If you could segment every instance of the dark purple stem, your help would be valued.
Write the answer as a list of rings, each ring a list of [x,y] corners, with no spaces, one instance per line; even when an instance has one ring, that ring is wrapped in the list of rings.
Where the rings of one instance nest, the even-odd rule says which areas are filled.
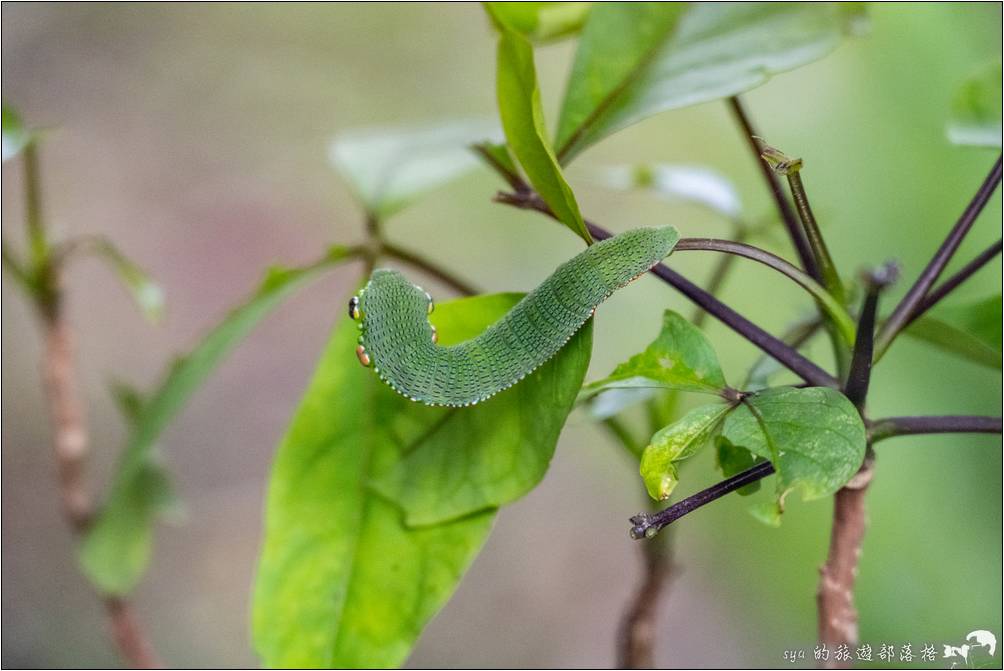
[[[982,416],[906,416],[904,417],[891,417],[874,421],[869,428],[870,441],[874,443],[892,437],[906,435],[952,433],[1002,433],[1002,418]]]
[[[881,291],[895,281],[899,269],[893,264],[888,264],[882,268],[871,272],[866,276],[867,293],[860,313],[852,358],[844,390],[845,395],[860,411],[863,407],[869,387],[873,358],[874,336],[877,308]]]
[[[919,306],[950,260],[1001,181],[1002,171],[1002,158],[998,157],[982,184],[927,266],[884,324],[877,338],[876,347],[877,358],[881,356],[898,334],[904,329]]]
[[[995,257],[1002,253],[1002,240],[999,239],[956,273],[929,293],[917,307],[911,315],[906,325],[911,323],[929,310]]]
[[[632,524],[630,532],[631,537],[636,540],[652,537],[669,524],[703,506],[734,491],[774,473],[774,465],[765,461],[676,503],[661,511],[653,514],[641,513],[629,519]]]

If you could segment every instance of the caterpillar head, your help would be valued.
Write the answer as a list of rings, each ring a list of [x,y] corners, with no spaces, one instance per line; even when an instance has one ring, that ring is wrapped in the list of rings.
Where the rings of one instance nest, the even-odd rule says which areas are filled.
[[[360,337],[356,354],[364,366],[374,365],[379,366],[387,333],[394,333],[396,338],[404,332],[411,332],[412,337],[428,337],[435,343],[438,339],[435,329],[422,316],[432,312],[434,306],[431,296],[422,288],[410,282],[399,272],[387,269],[379,269],[373,272],[369,281],[357,296],[353,296],[348,303],[348,315],[359,323]],[[413,321],[406,315],[413,315],[418,318]]]

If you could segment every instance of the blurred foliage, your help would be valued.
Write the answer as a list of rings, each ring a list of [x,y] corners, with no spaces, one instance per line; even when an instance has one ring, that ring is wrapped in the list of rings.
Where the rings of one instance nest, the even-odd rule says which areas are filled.
[[[231,349],[264,317],[293,292],[350,255],[350,250],[344,247],[332,247],[321,260],[301,268],[272,268],[254,294],[243,304],[233,309],[190,353],[174,362],[162,383],[143,402],[135,403],[135,417],[130,418],[130,434],[119,461],[109,494],[92,526],[87,530],[79,550],[81,568],[100,590],[113,594],[124,594],[132,590],[143,575],[151,559],[154,522],[163,511],[174,507],[173,499],[165,494],[167,487],[154,447],[158,438],[192,395]]]

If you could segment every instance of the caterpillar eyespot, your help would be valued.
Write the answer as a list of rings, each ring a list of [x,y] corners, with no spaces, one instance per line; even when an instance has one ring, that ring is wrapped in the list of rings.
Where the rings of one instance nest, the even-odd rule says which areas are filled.
[[[502,317],[475,338],[452,346],[439,346],[435,328],[427,320],[434,306],[431,296],[395,270],[376,269],[364,289],[348,303],[350,317],[358,319],[361,332],[357,355],[364,367],[372,364],[380,379],[409,400],[432,405],[459,407],[474,405],[518,383],[557,353],[595,312],[596,307],[616,290],[635,280],[670,254],[680,237],[674,227],[635,229],[594,244],[561,266]]]

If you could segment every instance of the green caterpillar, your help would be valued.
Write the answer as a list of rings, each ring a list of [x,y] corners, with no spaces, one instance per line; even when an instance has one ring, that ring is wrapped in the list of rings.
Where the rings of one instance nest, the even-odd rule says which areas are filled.
[[[380,378],[398,392],[414,401],[441,406],[470,406],[514,385],[555,355],[594,313],[596,307],[615,291],[640,276],[669,255],[680,237],[676,229],[669,227],[635,229],[594,244],[564,264],[502,317],[477,337],[453,346],[438,346],[436,330],[427,319],[434,306],[431,296],[396,271],[384,269],[375,270],[366,286],[349,301],[349,315],[359,322],[361,333],[356,353],[363,366],[372,365]]]

